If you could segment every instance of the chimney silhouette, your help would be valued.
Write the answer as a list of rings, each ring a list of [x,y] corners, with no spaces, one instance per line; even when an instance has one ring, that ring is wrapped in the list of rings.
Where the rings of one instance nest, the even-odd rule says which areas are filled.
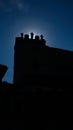
[[[31,34],[31,39],[33,39],[34,35],[33,31]]]
[[[21,38],[23,38],[24,34],[22,32],[21,34]]]

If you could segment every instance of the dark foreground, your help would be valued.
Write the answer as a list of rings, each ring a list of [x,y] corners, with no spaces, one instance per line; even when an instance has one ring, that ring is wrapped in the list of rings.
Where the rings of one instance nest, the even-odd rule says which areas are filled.
[[[55,91],[49,90],[49,92],[41,92],[41,91],[25,93],[9,93],[5,95],[1,96],[0,97],[0,130],[6,130],[4,129],[11,130],[43,130],[41,129],[48,130],[57,130],[55,129],[64,130],[73,130],[73,90],[69,89],[61,90],[63,89],[59,89],[56,91],[57,90],[53,90]]]

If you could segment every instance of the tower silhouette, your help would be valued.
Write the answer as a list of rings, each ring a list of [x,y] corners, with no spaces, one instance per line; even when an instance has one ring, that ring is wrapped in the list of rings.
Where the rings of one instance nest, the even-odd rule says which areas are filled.
[[[30,39],[28,34],[23,35],[25,34],[21,33],[21,37],[17,37],[15,42],[14,53],[14,84],[16,84],[18,86],[31,85],[35,84],[36,80],[38,79],[39,71],[40,60],[39,58],[43,47],[44,49],[46,41],[44,40],[42,34],[41,36],[37,36],[37,34],[33,40],[33,38],[34,34],[32,33],[31,32],[31,37]]]

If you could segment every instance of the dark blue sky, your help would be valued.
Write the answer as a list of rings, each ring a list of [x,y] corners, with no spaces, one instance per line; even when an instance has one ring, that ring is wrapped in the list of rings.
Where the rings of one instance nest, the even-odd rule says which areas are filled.
[[[36,34],[43,34],[45,39],[46,39],[48,46],[52,46],[55,47],[69,50],[73,50],[73,0],[29,0],[0,0],[0,64],[3,64],[8,66],[9,67],[8,71],[5,76],[4,80],[8,80],[6,81],[11,82],[13,81],[13,61],[14,61],[13,57],[14,49],[14,45],[15,37],[19,35],[21,32],[28,33],[32,32],[32,31]]]

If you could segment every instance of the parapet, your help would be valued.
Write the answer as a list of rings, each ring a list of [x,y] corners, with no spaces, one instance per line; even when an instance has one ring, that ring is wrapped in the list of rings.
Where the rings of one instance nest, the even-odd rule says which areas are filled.
[[[24,43],[24,40],[29,40],[29,43],[32,39],[32,42],[35,42],[33,43],[37,42],[42,45],[45,46],[46,44],[46,42],[44,38],[43,39],[43,35],[38,36],[40,35],[35,35],[35,37],[33,32],[31,32],[29,37],[29,34],[27,34],[21,33],[21,36],[16,38],[16,42],[20,41],[19,42],[22,40]]]

